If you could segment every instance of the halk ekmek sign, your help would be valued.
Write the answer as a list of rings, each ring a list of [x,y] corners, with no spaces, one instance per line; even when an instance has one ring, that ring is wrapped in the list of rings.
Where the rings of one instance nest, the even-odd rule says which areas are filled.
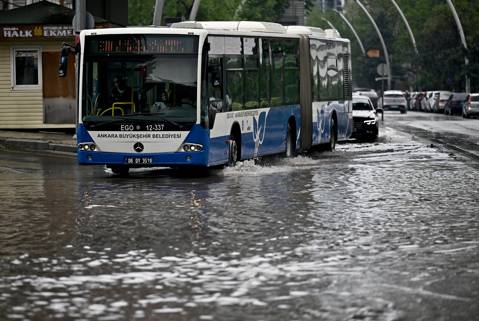
[[[0,27],[0,39],[43,39],[62,38],[66,38],[73,37],[74,35],[72,26],[64,25],[59,26],[37,25],[32,26],[12,26]]]

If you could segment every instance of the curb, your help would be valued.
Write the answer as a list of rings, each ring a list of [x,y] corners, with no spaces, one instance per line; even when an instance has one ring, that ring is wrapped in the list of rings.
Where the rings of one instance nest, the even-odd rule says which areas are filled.
[[[37,151],[46,152],[44,151],[67,153],[76,154],[77,150],[75,146],[65,144],[53,143],[45,141],[37,140],[14,139],[6,138],[0,138],[0,148],[8,150],[33,151]]]

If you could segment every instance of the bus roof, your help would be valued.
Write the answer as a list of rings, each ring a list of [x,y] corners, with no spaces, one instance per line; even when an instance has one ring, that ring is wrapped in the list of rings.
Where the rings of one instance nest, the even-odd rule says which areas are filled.
[[[350,42],[349,40],[342,38],[337,30],[333,29],[328,29],[324,30],[320,28],[307,26],[289,26],[285,27],[280,24],[271,22],[249,21],[185,21],[183,22],[174,23],[169,27],[148,26],[142,27],[112,28],[96,29],[90,29],[82,31],[82,35],[94,35],[123,34],[127,33],[136,34],[148,33],[155,34],[192,34],[197,35],[210,33],[217,34],[233,34],[240,33],[245,35],[250,34],[276,35],[282,37],[297,37],[301,35],[307,35],[311,38],[328,39]]]
[[[235,31],[257,32],[268,33],[273,33],[286,34],[286,28],[280,24],[276,23],[269,22],[247,21],[185,21],[183,22],[175,23],[170,26],[173,28],[179,28],[202,29],[212,30]]]
[[[111,28],[87,29],[81,31],[81,36],[100,35],[111,35],[134,34],[164,34],[197,35],[206,35],[207,31],[203,30],[185,29],[177,28],[179,29],[174,29],[166,27],[143,26],[141,27]]]
[[[307,35],[313,38],[329,38],[337,40],[348,40],[341,37],[339,32],[335,29],[326,29],[324,30],[320,28],[307,26],[288,26],[286,27],[278,23],[257,21],[185,21],[172,24],[170,28],[205,29],[211,31],[237,31],[242,32],[263,33],[274,34],[293,35],[297,36],[302,35]]]

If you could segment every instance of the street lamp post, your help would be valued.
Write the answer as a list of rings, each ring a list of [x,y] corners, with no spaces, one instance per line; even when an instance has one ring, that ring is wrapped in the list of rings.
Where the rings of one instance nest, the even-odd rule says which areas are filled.
[[[339,11],[335,9],[334,10],[345,22],[353,33],[357,41],[364,56],[366,56],[366,52],[363,44],[358,34],[355,29],[345,16]]]
[[[461,22],[453,3],[452,0],[447,0],[447,2],[449,6],[454,18],[460,35],[461,41],[463,46],[466,51],[465,60],[465,70],[466,68],[465,77],[465,89],[466,93],[470,93],[470,79],[468,73],[469,60],[467,56],[467,51],[468,49],[467,44]]]
[[[326,22],[329,26],[331,28],[335,30],[338,30],[330,21],[324,18],[321,18],[322,20]]]
[[[403,12],[395,0],[391,0],[391,1],[399,13],[403,21],[406,26],[408,32],[416,54],[417,56],[418,52],[418,51],[415,38],[411,28]]]
[[[367,16],[371,22],[380,40],[384,53],[387,71],[387,88],[391,90],[391,78],[392,80],[391,72],[391,68],[390,64],[388,51],[385,42],[375,21],[366,8],[359,0],[355,0],[356,2],[363,11]]]

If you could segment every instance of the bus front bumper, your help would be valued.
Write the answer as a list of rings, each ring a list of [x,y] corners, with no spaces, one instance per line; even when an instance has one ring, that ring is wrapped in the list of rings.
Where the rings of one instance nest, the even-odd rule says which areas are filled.
[[[208,166],[208,153],[206,149],[198,152],[172,152],[166,153],[144,154],[118,153],[95,151],[83,151],[79,150],[77,154],[78,163],[81,165],[123,165],[131,167],[153,167],[200,166]]]

